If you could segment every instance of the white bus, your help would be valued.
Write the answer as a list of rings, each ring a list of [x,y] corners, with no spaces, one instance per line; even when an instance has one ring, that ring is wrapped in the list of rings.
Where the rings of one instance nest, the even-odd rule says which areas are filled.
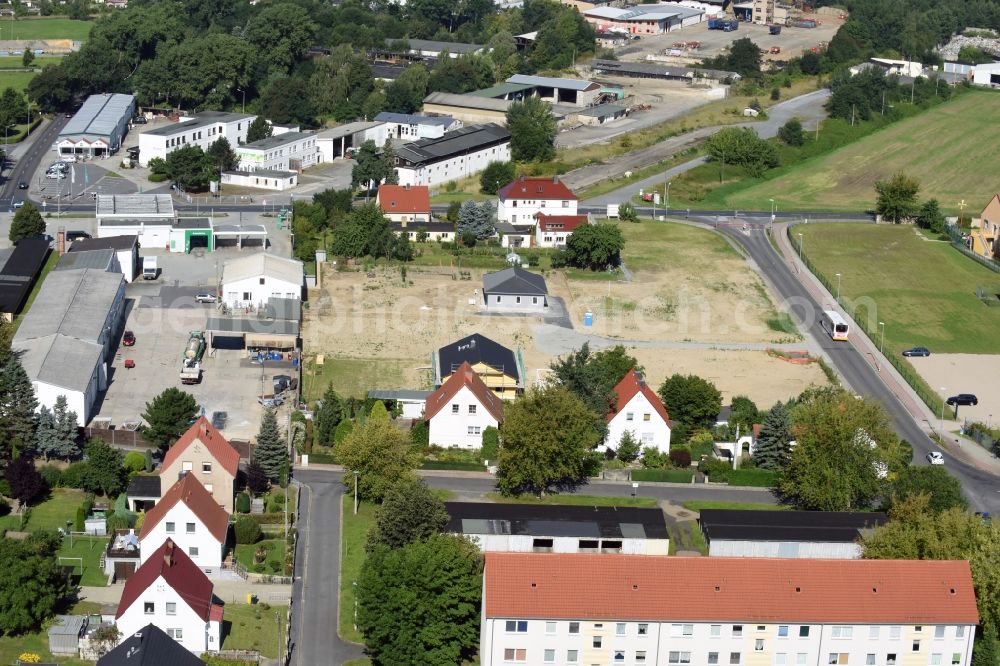
[[[838,312],[827,310],[822,313],[821,321],[821,325],[824,330],[833,340],[844,341],[848,340],[849,330],[849,325]]]

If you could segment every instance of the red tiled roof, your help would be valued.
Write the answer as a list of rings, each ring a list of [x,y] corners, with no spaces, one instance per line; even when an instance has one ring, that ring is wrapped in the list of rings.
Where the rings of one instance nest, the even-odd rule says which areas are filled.
[[[502,421],[502,400],[490,390],[472,368],[470,364],[466,361],[435,391],[427,397],[425,411],[425,420],[428,421],[450,403],[451,399],[464,387],[468,387],[479,402],[498,422]]]
[[[633,369],[627,373],[614,389],[617,399],[616,404],[608,414],[606,418],[610,421],[623,410],[631,399],[641,392],[651,404],[664,422],[669,422],[669,417],[666,409],[658,395],[646,384],[640,373]]]
[[[701,557],[663,557],[608,554],[485,553],[485,616],[496,618],[591,619],[605,620],[794,622],[917,624],[977,624],[979,619],[969,565],[967,561],[839,560]]]
[[[204,445],[219,464],[228,472],[235,477],[238,471],[239,459],[239,454],[210,422],[205,417],[201,417],[167,450],[161,469],[165,469],[173,464],[187,447],[197,440]]]
[[[182,549],[177,547],[171,539],[167,539],[126,582],[122,594],[116,615],[116,619],[120,618],[145,590],[154,584],[156,580],[162,576],[164,580],[177,594],[202,620],[209,621],[213,597],[213,584]]]
[[[412,214],[419,213],[430,214],[431,210],[429,191],[428,186],[419,186],[381,185],[378,190],[377,200],[384,214],[397,213],[405,213]]]
[[[567,231],[572,232],[578,227],[588,222],[588,215],[547,215],[543,213],[537,213],[535,216],[538,222],[539,229],[542,231]]]
[[[197,480],[196,473],[189,472],[176,482],[146,514],[140,535],[140,541],[148,536],[156,526],[178,502],[183,502],[202,522],[212,536],[222,543],[226,541],[229,518],[229,514],[219,506],[209,491]]]
[[[577,196],[561,181],[553,178],[541,178],[519,177],[499,190],[498,194],[501,200],[514,199],[547,200],[577,200]]]

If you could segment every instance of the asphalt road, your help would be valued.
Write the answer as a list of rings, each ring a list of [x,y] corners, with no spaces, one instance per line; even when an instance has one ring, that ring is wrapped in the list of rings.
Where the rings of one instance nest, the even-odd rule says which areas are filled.
[[[340,560],[341,500],[343,495],[342,472],[316,469],[297,469],[294,475],[303,488],[303,498],[298,526],[299,535],[292,606],[292,643],[291,664],[297,666],[313,666],[319,664],[339,664],[362,656],[362,647],[341,641],[337,634]],[[702,485],[654,485],[639,484],[637,495],[681,502],[694,499],[765,503],[776,503],[774,496],[768,490],[740,489]],[[493,479],[424,475],[429,486],[452,491],[457,499],[475,499],[495,489]],[[600,482],[582,487],[579,494],[626,497],[633,491],[629,483]]]
[[[19,154],[10,170],[5,170],[3,174],[3,183],[0,187],[0,202],[12,206],[15,201],[26,199],[26,192],[18,189],[18,182],[22,180],[30,183],[41,161],[51,152],[53,143],[61,130],[68,120],[63,114],[57,114],[41,130],[37,130],[29,137],[26,150],[23,154]]]
[[[844,379],[856,394],[870,396],[880,401],[885,407],[899,436],[909,442],[913,448],[915,465],[926,464],[925,457],[929,451],[938,449],[892,391],[883,382],[872,366],[853,345],[833,342],[820,326],[819,319],[823,309],[791,271],[772,246],[765,232],[765,224],[751,224],[749,231],[744,231],[741,225],[718,227],[721,231],[744,247],[788,307],[789,313],[828,355]],[[959,479],[974,509],[994,513],[1000,512],[1000,492],[996,476],[965,463],[953,457],[948,457],[948,471]],[[703,218],[702,222],[714,225],[714,220]]]

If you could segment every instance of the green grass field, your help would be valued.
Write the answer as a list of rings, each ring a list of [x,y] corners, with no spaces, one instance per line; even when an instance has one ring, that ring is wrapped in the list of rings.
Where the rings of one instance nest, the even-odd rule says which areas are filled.
[[[27,531],[40,530],[48,530],[55,531],[58,527],[66,528],[66,521],[72,521],[75,517],[76,508],[83,502],[85,494],[82,490],[63,488],[56,488],[52,492],[50,497],[40,504],[30,507],[31,512],[27,527]],[[19,530],[20,516],[11,514],[0,518],[0,531],[7,530]]]
[[[64,565],[78,567],[82,565],[82,573],[76,568],[76,573],[81,576],[79,584],[85,586],[102,587],[107,585],[107,576],[100,567],[100,557],[107,545],[108,539],[104,537],[84,537],[72,536],[72,546],[70,538],[65,538],[57,554],[60,558],[80,558],[80,561],[73,559],[61,560]]]
[[[339,634],[345,640],[362,643],[363,637],[354,627],[355,592],[354,583],[358,580],[365,557],[364,546],[368,532],[374,524],[376,505],[364,502],[360,503],[358,515],[353,515],[353,498],[344,494],[342,508],[342,529]]]
[[[321,397],[328,384],[332,384],[337,393],[342,396],[354,396],[363,398],[372,386],[400,386],[403,382],[404,366],[412,363],[404,360],[388,359],[358,359],[336,358],[327,355],[322,366],[310,363],[306,366],[303,390],[305,399],[310,402]]]
[[[703,229],[683,224],[670,224],[653,222],[646,219],[639,223],[618,223],[625,240],[625,247],[622,253],[623,262],[630,270],[643,271],[659,271],[666,267],[690,266],[693,275],[720,259],[739,259],[739,255],[722,236]]]
[[[693,511],[700,511],[704,509],[723,509],[746,510],[791,510],[790,506],[761,503],[746,503],[726,501],[706,500],[691,500],[682,503],[683,508]]]
[[[286,622],[287,606],[272,606],[266,610],[259,605],[227,604],[225,608],[222,650],[255,650],[260,652],[263,657],[273,659],[277,658],[282,638],[279,634],[279,629],[287,639],[287,627]]]
[[[77,41],[86,40],[94,23],[90,21],[81,21],[60,17],[41,17],[39,18],[25,18],[14,20],[7,18],[0,20],[0,39],[7,40],[50,40],[65,39]]]
[[[995,149],[992,141],[995,128],[1000,124],[1000,95],[989,91],[970,91],[955,99],[941,104],[925,112],[901,121],[823,156],[805,161],[776,177],[736,191],[725,197],[728,205],[735,208],[766,210],[770,207],[769,199],[774,198],[781,210],[840,210],[859,211],[873,208],[875,199],[873,183],[901,170],[921,181],[920,198],[938,198],[943,210],[957,213],[959,200],[969,202],[972,210],[978,210],[997,190],[996,174],[1000,171],[1000,154]]]
[[[6,57],[0,57],[0,70],[23,69],[22,56],[8,56]],[[30,66],[32,68],[41,68],[50,64],[59,64],[62,60],[62,56],[39,56],[35,58]]]
[[[267,552],[265,560],[265,569],[263,573],[268,574],[283,575],[282,566],[284,559],[284,541],[280,539],[271,539],[261,541],[255,544],[247,544],[237,545],[235,549],[236,560],[250,571],[255,571],[254,558],[256,550],[260,547],[264,547]],[[279,568],[275,571],[271,566],[272,561],[277,564]]]
[[[0,70],[0,91],[10,88],[23,92],[36,74],[31,71],[22,71]]]
[[[872,304],[869,312],[862,306],[854,315],[868,318],[871,330],[877,330],[877,321],[885,321],[885,355],[896,354],[906,348],[919,345],[928,347],[932,352],[996,353],[1000,350],[993,335],[1000,326],[1000,308],[985,307],[975,296],[976,285],[1000,285],[1000,276],[966,257],[944,242],[923,240],[912,227],[835,224],[797,226],[796,233],[803,233],[805,252],[819,272],[836,282],[835,273],[841,273],[842,296],[849,301],[867,300]]]

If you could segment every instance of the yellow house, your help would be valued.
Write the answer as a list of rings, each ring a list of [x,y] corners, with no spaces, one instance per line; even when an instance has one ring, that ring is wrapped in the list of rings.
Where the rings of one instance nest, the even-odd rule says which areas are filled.
[[[971,249],[976,253],[984,257],[994,259],[1000,257],[1000,245],[997,241],[1000,236],[1000,194],[996,194],[982,211],[978,224],[974,223],[971,235]]]
[[[159,475],[166,482],[161,486],[168,488],[185,475],[192,474],[214,498],[218,505],[231,514],[234,510],[235,479],[238,472],[239,453],[205,417],[201,417],[167,450]]]
[[[496,395],[504,399],[513,399],[524,390],[524,379],[523,364],[513,351],[479,334],[473,334],[440,348],[433,358],[435,382],[435,388],[439,387],[464,363],[468,363],[473,370]]]

